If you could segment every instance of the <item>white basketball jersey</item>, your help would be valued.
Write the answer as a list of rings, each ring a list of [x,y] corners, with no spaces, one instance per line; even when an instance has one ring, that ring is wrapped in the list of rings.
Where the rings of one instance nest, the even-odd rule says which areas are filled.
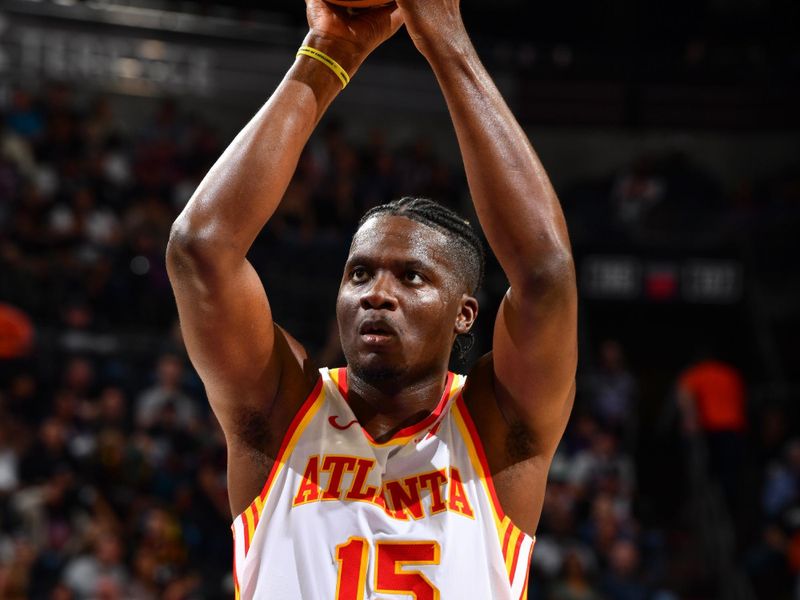
[[[534,539],[514,526],[499,506],[480,440],[460,393],[467,378],[450,372],[441,401],[433,412],[421,422],[398,432],[391,440],[378,444],[358,423],[347,402],[347,369],[320,369],[321,379],[291,424],[260,496],[233,522],[236,599],[284,600],[524,600],[527,596],[527,578]]]

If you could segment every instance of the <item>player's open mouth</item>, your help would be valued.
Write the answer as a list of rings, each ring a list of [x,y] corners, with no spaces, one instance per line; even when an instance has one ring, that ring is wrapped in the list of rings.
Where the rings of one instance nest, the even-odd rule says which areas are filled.
[[[396,334],[394,330],[383,320],[369,320],[362,322],[359,328],[359,335],[364,342],[371,345],[381,345],[389,342]]]

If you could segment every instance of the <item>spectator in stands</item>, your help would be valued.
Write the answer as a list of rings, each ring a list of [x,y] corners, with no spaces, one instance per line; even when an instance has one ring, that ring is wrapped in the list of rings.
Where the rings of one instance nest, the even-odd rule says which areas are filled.
[[[182,535],[182,531],[175,517],[166,509],[154,507],[146,512],[142,517],[140,524],[140,535],[137,541],[137,546],[155,558],[159,569],[173,575],[167,579],[175,578],[182,568],[186,566],[187,552]]]
[[[126,394],[120,387],[111,385],[104,388],[101,392],[94,417],[94,427],[99,431],[108,430],[129,433],[130,429],[128,421],[128,407]]]
[[[9,423],[5,420],[0,420],[0,507],[6,495],[15,490],[19,482],[18,471],[18,458],[16,448],[11,444]]]
[[[141,549],[136,552],[133,562],[133,579],[127,591],[129,600],[157,600],[159,589],[159,582],[158,563],[153,555]]]
[[[566,556],[563,565],[562,576],[559,582],[554,586],[553,590],[547,600],[601,600],[601,597],[590,582],[587,575],[587,567],[584,563],[585,559],[577,551],[570,551]]]
[[[63,376],[62,389],[69,392],[82,399],[88,398],[93,394],[95,383],[95,367],[92,361],[83,357],[73,357],[67,361]]]
[[[633,413],[636,386],[634,378],[626,367],[624,353],[621,345],[617,340],[607,339],[601,343],[599,353],[599,365],[591,371],[586,380],[590,409],[595,418],[603,425],[621,433],[625,430],[627,425],[635,421]]]
[[[746,566],[760,598],[789,598],[789,589],[794,587],[794,598],[800,597],[800,552],[800,496],[800,438],[793,438],[787,442],[783,457],[774,461],[768,466],[761,498],[764,520],[761,538],[746,555]]]
[[[708,351],[703,351],[701,358],[685,370],[678,379],[678,401],[684,432],[690,436],[701,435],[706,439],[709,455],[709,469],[719,480],[730,507],[735,508],[737,504],[740,468],[742,464],[747,423],[746,414],[746,391],[744,379],[739,371],[731,365],[716,359]]]
[[[758,462],[760,468],[765,468],[774,461],[778,461],[782,458],[793,421],[787,412],[786,407],[779,404],[770,404],[759,408],[757,415],[759,419],[757,438]]]
[[[49,219],[50,236],[58,243],[72,243],[77,255],[83,264],[91,264],[99,260],[103,253],[117,244],[121,234],[121,228],[118,218],[111,209],[98,204],[94,192],[90,189],[83,187],[74,192],[69,202],[56,204],[50,212]]]
[[[784,460],[770,466],[767,473],[763,494],[763,507],[765,515],[771,519],[780,517],[784,511],[791,507],[800,505],[800,439],[795,438],[787,444]]]
[[[622,539],[616,541],[611,551],[609,563],[610,568],[603,581],[602,588],[607,598],[618,600],[647,600],[648,592],[637,576],[640,560],[638,548],[630,540]]]
[[[571,463],[570,472],[570,478],[572,485],[580,489],[585,488],[597,489],[602,482],[611,477],[618,481],[621,494],[628,495],[634,486],[634,469],[629,456],[620,452],[617,436],[607,431],[600,431],[594,437],[592,446],[576,453]]]
[[[120,540],[111,532],[100,532],[94,543],[93,553],[76,557],[66,565],[62,581],[73,591],[77,600],[99,600],[103,598],[115,599],[121,597],[120,591],[127,583],[129,576],[127,569],[122,561],[122,549]]]
[[[11,600],[27,600],[27,591],[29,584],[31,566],[35,558],[35,546],[24,538],[15,539],[8,549],[0,548],[0,598]]]
[[[36,173],[36,164],[31,145],[28,140],[9,128],[0,114],[0,158],[9,161],[9,166],[14,166],[20,175],[27,177],[34,177]],[[4,211],[0,207],[0,222],[3,222]],[[10,195],[0,194],[0,198],[10,199]],[[0,185],[0,192],[5,191],[4,186]]]
[[[780,525],[771,524],[764,528],[760,539],[750,549],[745,558],[745,564],[758,598],[766,598],[780,600],[797,599],[797,590],[792,590],[793,585],[797,585],[798,581],[795,572],[794,577],[790,567],[788,553],[789,547],[789,537]]]
[[[42,134],[45,125],[44,118],[39,110],[36,108],[33,96],[25,90],[21,89],[17,89],[13,91],[11,107],[6,118],[6,123],[9,129],[21,137],[29,139],[35,139]]]
[[[42,411],[40,402],[42,398],[40,381],[30,369],[23,368],[8,376],[8,382],[4,391],[5,397],[4,405],[9,417],[21,419],[28,424],[38,424]],[[14,366],[13,362],[0,361],[0,367],[8,365]]]
[[[182,428],[189,429],[194,426],[198,415],[197,407],[194,401],[182,391],[183,369],[183,363],[179,357],[170,354],[166,354],[159,357],[157,369],[157,381],[154,386],[144,391],[136,400],[136,420],[137,426],[145,429],[154,425],[164,413],[165,410],[173,411],[176,424]]]
[[[38,439],[28,451],[22,457],[20,468],[22,478],[27,483],[45,483],[60,472],[71,472],[75,461],[69,450],[68,444],[67,429],[63,423],[54,418],[49,418],[43,422],[40,428]]]

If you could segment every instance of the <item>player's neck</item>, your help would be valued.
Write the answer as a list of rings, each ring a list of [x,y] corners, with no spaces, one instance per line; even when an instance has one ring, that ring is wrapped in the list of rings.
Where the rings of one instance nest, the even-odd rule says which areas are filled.
[[[350,370],[348,374],[348,402],[360,424],[377,440],[388,439],[395,433],[424,419],[435,409],[441,398],[447,378],[446,368],[440,372],[436,371],[414,380],[383,380],[374,382],[366,381]]]

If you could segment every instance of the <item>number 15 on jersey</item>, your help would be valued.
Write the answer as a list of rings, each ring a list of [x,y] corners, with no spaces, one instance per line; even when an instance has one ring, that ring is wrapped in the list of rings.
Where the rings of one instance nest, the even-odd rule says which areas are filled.
[[[436,565],[440,563],[440,547],[436,541],[379,541],[374,544],[374,591],[381,594],[394,595],[400,594],[413,596],[417,600],[440,600],[439,591],[421,571],[406,567],[416,565]],[[336,559],[338,563],[337,587],[335,600],[365,600],[367,576],[371,546],[367,539],[359,537],[351,537],[344,543],[336,546]]]

